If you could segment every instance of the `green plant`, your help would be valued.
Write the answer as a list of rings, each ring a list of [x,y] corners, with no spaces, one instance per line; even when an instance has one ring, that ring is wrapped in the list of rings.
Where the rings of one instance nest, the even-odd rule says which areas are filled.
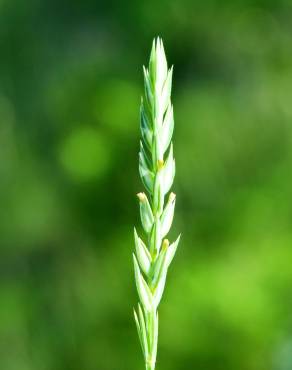
[[[159,37],[153,43],[148,70],[144,67],[144,76],[145,92],[141,102],[140,117],[140,124],[142,139],[140,143],[139,162],[139,170],[142,181],[149,195],[149,200],[145,193],[139,193],[138,197],[140,205],[140,215],[143,228],[146,234],[146,242],[145,244],[134,229],[135,248],[136,254],[133,254],[136,285],[140,301],[137,312],[133,311],[145,362],[146,370],[154,370],[156,361],[158,334],[158,316],[157,309],[163,293],[168,269],[176,251],[180,237],[171,245],[165,237],[169,231],[172,223],[175,205],[175,193],[170,193],[164,206],[164,198],[169,192],[173,182],[175,173],[175,162],[173,156],[173,149],[171,141],[174,127],[173,108],[170,100],[173,68],[168,69],[163,44]]]

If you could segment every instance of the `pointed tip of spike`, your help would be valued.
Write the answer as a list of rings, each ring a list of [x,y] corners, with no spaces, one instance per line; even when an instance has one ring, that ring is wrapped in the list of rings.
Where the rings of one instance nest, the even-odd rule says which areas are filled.
[[[156,35],[156,42],[161,44],[162,42],[162,38],[159,34],[157,37]]]
[[[154,37],[152,43],[152,50],[156,52],[157,54],[158,49],[165,51],[164,50],[163,41],[161,36],[157,35],[159,36]]]

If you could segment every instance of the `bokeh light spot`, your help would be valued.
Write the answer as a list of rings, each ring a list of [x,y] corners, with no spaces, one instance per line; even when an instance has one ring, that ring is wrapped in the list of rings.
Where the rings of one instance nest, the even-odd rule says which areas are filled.
[[[139,117],[139,106],[141,93],[141,89],[138,88],[136,84],[117,80],[108,82],[102,91],[102,95],[97,97],[98,101],[96,105],[96,116],[99,121],[106,126],[113,129],[121,134],[124,133],[128,135],[132,131],[136,132],[137,128],[137,124]]]
[[[74,130],[64,141],[61,148],[60,155],[61,163],[64,169],[74,180],[81,181],[86,181],[100,178],[104,176],[109,166],[110,158],[109,145],[103,134],[90,127],[81,127]]]

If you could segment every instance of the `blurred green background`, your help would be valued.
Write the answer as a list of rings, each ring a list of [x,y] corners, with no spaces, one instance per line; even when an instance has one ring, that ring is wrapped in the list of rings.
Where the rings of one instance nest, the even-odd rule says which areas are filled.
[[[169,62],[175,65],[173,98],[176,125],[174,143],[177,171],[174,190],[177,194],[177,209],[171,240],[181,231],[182,238],[176,258],[171,268],[164,297],[160,307],[160,330],[158,364],[159,370],[292,370],[292,102],[292,4],[290,0],[155,1],[43,0],[0,0],[0,205],[0,370],[133,370],[144,369],[131,309],[137,302],[131,256],[133,248],[133,225],[139,225],[138,205],[134,194],[142,190],[137,169],[139,141],[138,117],[140,97],[143,90],[142,65],[147,63],[153,36],[159,35],[163,37]]]

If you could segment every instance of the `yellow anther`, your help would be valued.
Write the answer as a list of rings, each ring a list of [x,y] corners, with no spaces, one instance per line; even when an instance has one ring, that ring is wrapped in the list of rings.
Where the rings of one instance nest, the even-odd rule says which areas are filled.
[[[139,200],[139,201],[144,202],[146,202],[147,198],[145,194],[146,193],[141,192],[137,194],[137,196]]]
[[[158,160],[157,161],[157,166],[158,170],[162,169],[164,165],[164,161],[160,159]]]
[[[162,250],[166,250],[169,246],[169,244],[170,244],[168,239],[164,239],[162,245]]]

